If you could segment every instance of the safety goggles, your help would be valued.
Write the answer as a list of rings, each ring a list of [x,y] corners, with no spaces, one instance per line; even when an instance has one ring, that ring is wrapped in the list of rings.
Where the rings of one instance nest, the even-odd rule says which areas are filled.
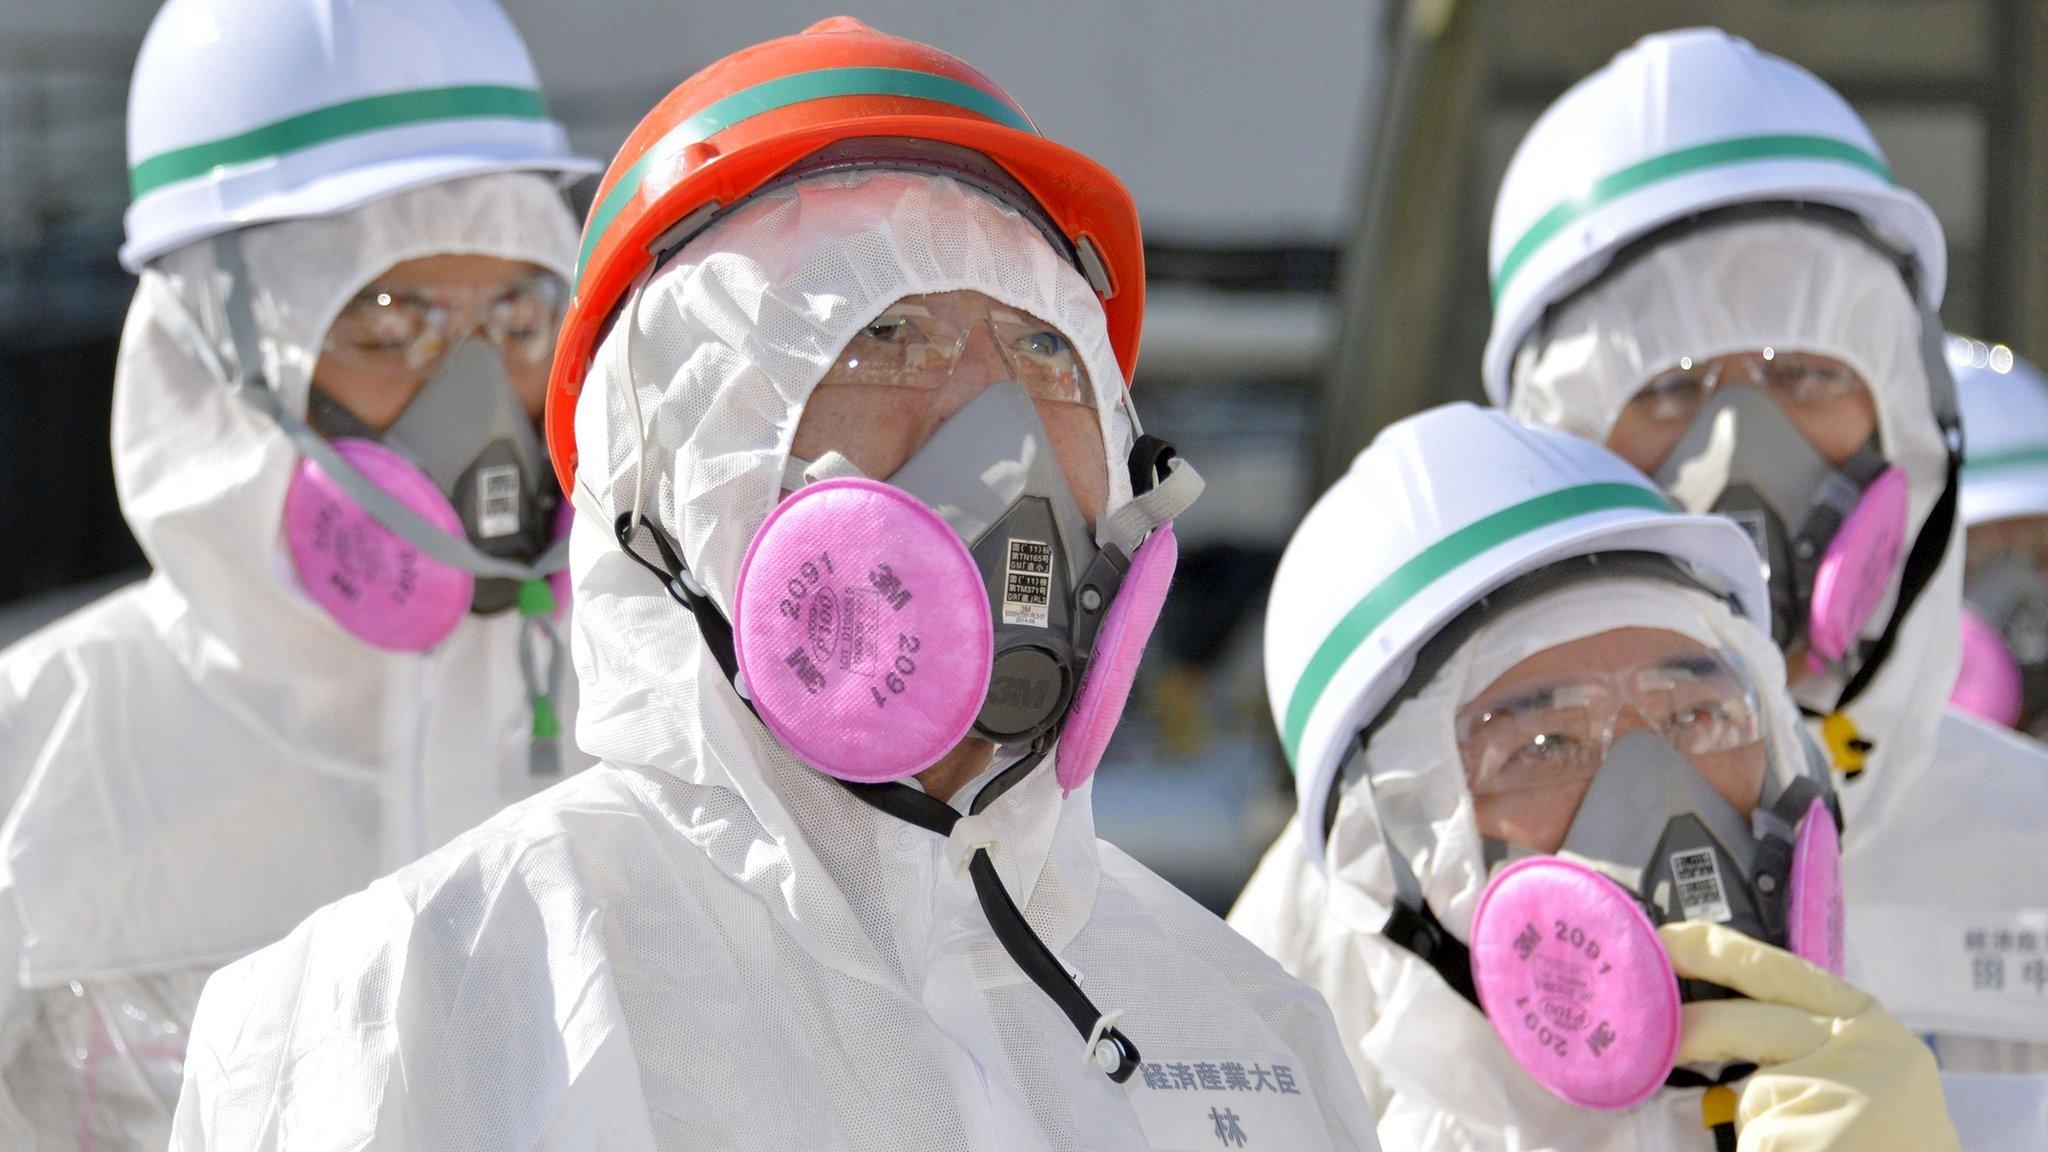
[[[1009,375],[1036,401],[1094,407],[1094,396],[1078,352],[1057,328],[1027,313],[949,293],[914,301],[899,301],[853,336],[827,379],[838,384],[935,390],[949,383],[978,334],[985,334]]]
[[[1689,424],[1716,390],[1729,385],[1747,385],[1764,393],[1788,413],[1823,406],[1844,397],[1869,391],[1855,370],[1830,356],[1764,349],[1698,361],[1683,356],[1677,365],[1652,377],[1629,401],[1629,412],[1662,423]]]
[[[1629,716],[1689,759],[1714,756],[1753,746],[1761,739],[1757,695],[1744,675],[1724,656],[1700,649],[1632,670],[1514,686],[1494,695],[1483,695],[1457,710],[1455,724],[1460,753],[1473,795],[1477,796],[1590,783]]]
[[[539,273],[484,290],[426,289],[372,284],[345,305],[327,331],[322,351],[357,370],[401,379],[424,378],[449,349],[473,332],[481,332],[505,354],[509,368],[544,366],[550,361],[569,292],[563,279],[551,274]]]

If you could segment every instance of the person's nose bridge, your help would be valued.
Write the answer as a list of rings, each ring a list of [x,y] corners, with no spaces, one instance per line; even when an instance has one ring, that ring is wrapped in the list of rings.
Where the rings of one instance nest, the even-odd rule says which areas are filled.
[[[981,385],[1014,378],[1014,371],[1007,350],[1002,347],[992,319],[985,310],[976,309],[968,316],[961,317],[964,326],[960,330],[960,346],[957,352],[953,372],[956,380]]]
[[[1709,394],[1731,387],[1745,387],[1761,395],[1769,395],[1764,373],[1765,363],[1760,353],[1744,352],[1719,357],[1712,365],[1708,377],[1710,383]]]
[[[1640,731],[1656,734],[1659,727],[1649,714],[1647,706],[1633,699],[1617,698],[1608,722],[1609,743],[1629,731]]]

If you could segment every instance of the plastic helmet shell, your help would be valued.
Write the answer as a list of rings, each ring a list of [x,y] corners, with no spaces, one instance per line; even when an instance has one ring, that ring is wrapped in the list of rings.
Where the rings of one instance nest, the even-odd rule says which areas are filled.
[[[1967,450],[1962,476],[1959,511],[1965,526],[2023,516],[2048,515],[2048,375],[2003,345],[1951,334],[1947,343],[1948,362],[1953,373]]]
[[[1484,385],[1494,404],[1506,404],[1513,356],[1545,310],[1599,275],[1621,247],[1659,228],[1719,206],[1783,201],[1825,204],[1856,213],[1878,237],[1915,261],[1923,307],[1939,308],[1946,272],[1945,242],[1938,220],[1926,203],[1896,183],[1885,157],[1866,125],[1842,97],[1812,73],[1717,29],[1697,28],[1649,35],[1566,92],[1539,118],[1512,157],[1495,204],[1488,247],[1494,318],[1483,360]]]
[[[128,98],[127,151],[131,190],[121,262],[133,272],[163,253],[245,225],[334,213],[410,188],[489,172],[535,170],[572,178],[598,171],[598,163],[571,155],[562,127],[548,117],[534,68],[518,32],[494,0],[357,0],[345,5],[313,0],[171,0],[156,15],[141,46]]]
[[[559,338],[547,403],[547,438],[554,465],[565,490],[572,485],[576,459],[574,408],[605,326],[637,277],[676,240],[676,229],[701,226],[703,211],[730,208],[811,154],[842,141],[865,138],[904,138],[961,146],[993,160],[1033,198],[1044,214],[1108,280],[1103,300],[1110,340],[1127,383],[1134,371],[1143,316],[1143,253],[1136,207],[1127,189],[1102,165],[1041,135],[1017,103],[982,74],[945,52],[840,17],[731,54],[685,80],[649,112],[629,136],[602,179],[586,226],[575,291]]]
[[[1295,777],[1305,851],[1319,864],[1324,854],[1324,806],[1350,743],[1410,677],[1419,648],[1460,612],[1519,577],[1572,557],[1618,551],[1644,552],[1672,557],[1708,587],[1732,597],[1753,624],[1768,634],[1768,600],[1757,555],[1744,531],[1725,517],[1680,514],[1646,478],[1600,446],[1552,429],[1523,426],[1499,411],[1457,402],[1410,417],[1387,427],[1308,513],[1283,555],[1270,594],[1264,644],[1269,702]]]

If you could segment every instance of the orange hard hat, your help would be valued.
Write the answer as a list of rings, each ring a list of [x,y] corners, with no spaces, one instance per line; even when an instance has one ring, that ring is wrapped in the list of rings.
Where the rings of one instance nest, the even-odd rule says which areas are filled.
[[[982,186],[1029,197],[1020,207],[1056,242],[1102,297],[1112,347],[1127,384],[1135,367],[1143,318],[1144,283],[1142,242],[1135,204],[1121,182],[1097,162],[1043,137],[1015,101],[980,73],[945,52],[840,17],[730,55],[685,80],[644,117],[612,161],[598,189],[584,232],[574,292],[558,339],[546,404],[546,436],[555,471],[565,490],[573,484],[576,455],[573,410],[603,330],[638,276],[724,211],[814,157],[852,141],[886,141],[914,156],[921,146],[935,154],[968,155],[996,166]],[[940,164],[939,171],[969,175],[972,166]]]

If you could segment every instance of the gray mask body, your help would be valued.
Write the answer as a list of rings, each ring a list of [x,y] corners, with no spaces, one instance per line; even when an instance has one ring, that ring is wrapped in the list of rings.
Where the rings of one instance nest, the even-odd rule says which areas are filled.
[[[1055,456],[1050,438],[1030,396],[1014,381],[995,382],[950,419],[887,481],[932,507],[968,545],[988,594],[995,639],[990,692],[975,722],[974,733],[1002,745],[1031,741],[1054,729],[1070,705],[1087,665],[1103,617],[1130,562],[1115,546],[1099,546]]]
[[[1745,819],[1677,750],[1657,735],[1641,730],[1621,733],[1609,748],[1557,852],[1592,866],[1637,895],[1658,923],[1698,920],[1722,923],[1755,938],[1783,946],[1787,938],[1786,899],[1797,827],[1821,789],[1809,777],[1797,777],[1777,795],[1760,797],[1754,819]],[[1523,851],[1491,843],[1495,855],[1525,855]]]
[[[521,562],[534,562],[552,543],[554,516],[559,503],[536,428],[517,397],[501,353],[488,341],[471,337],[449,353],[390,427],[381,435],[315,388],[309,400],[308,423],[329,440],[346,436],[380,441],[423,469],[456,509],[470,542],[485,554]],[[508,578],[479,576],[471,611],[481,614],[505,611],[517,603],[519,582]]]
[[[1816,573],[1827,547],[1871,483],[1888,467],[1875,435],[1840,467],[1832,465],[1769,397],[1747,384],[1715,389],[1653,478],[1688,511],[1726,515],[1748,531],[1765,563],[1771,600],[1774,639],[1782,649],[1805,637]]]

